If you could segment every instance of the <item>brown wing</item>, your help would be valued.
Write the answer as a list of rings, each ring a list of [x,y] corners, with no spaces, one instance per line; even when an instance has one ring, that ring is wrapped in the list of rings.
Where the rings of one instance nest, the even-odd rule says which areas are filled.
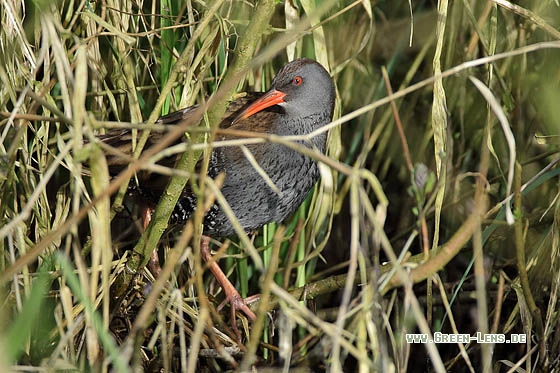
[[[118,129],[116,130],[112,130],[102,135],[97,136],[97,139],[110,148],[104,147],[109,168],[110,174],[115,175],[127,167],[130,162],[130,158],[133,153],[133,145],[134,137],[131,129]],[[144,148],[147,149],[155,144],[165,135],[166,131],[160,131],[152,130]],[[139,141],[140,133],[138,130],[135,141]],[[168,165],[173,166],[173,162],[164,162]],[[185,139],[181,138],[175,142],[179,143]]]
[[[105,134],[97,136],[97,139],[112,148],[110,152],[106,148],[106,155],[110,173],[111,175],[115,175],[121,172],[130,162],[130,157],[133,153],[133,145],[134,137],[131,129],[118,129],[109,131]],[[263,94],[261,93],[252,92],[241,95],[230,102],[220,126],[222,128],[228,128],[233,120],[237,115],[238,111],[243,109]],[[161,117],[155,122],[158,124],[169,125],[169,129],[170,127],[189,117],[198,106],[197,105],[182,109]],[[168,131],[154,128],[151,132],[144,149],[147,149],[158,143],[161,139]],[[173,167],[177,159],[177,155],[165,158],[159,164],[169,167]],[[173,145],[178,144],[185,141],[185,137],[180,137]],[[136,141],[139,135],[137,134]]]
[[[193,111],[199,107],[199,105],[194,105],[168,114],[160,117],[155,123],[162,124],[169,124],[171,125],[176,124],[192,115]]]
[[[229,102],[226,112],[222,121],[220,124],[220,128],[228,128],[239,111],[244,109],[264,94],[260,92],[247,92],[235,96],[233,100]],[[159,124],[167,124],[171,125],[176,124],[183,120],[188,118],[199,105],[195,105],[193,106],[179,110],[161,117],[155,122]]]
[[[97,139],[107,146],[112,147],[111,151],[105,149],[110,175],[116,175],[126,168],[130,162],[133,150],[133,133],[131,129],[117,129],[98,136]],[[223,119],[220,124],[220,128],[225,129],[229,128],[249,131],[270,132],[260,124],[272,122],[265,118],[270,115],[277,115],[274,111],[279,109],[273,107],[252,116],[250,121],[246,120],[241,121],[232,126],[233,121],[241,110],[243,110],[257,99],[264,93],[246,93],[241,96],[237,97],[229,104]],[[132,193],[144,203],[156,205],[168,181],[168,176],[157,174],[146,171],[140,171],[136,177],[137,182],[131,183],[131,188],[135,191]],[[156,123],[169,126],[169,128],[187,118],[199,106],[192,106],[160,117]],[[157,128],[151,131],[144,149],[148,149],[159,142],[168,131]],[[212,178],[223,171],[221,162],[216,159],[212,158],[209,173]],[[174,167],[179,155],[174,155],[158,161],[158,164],[168,167]],[[176,140],[175,145],[186,140],[184,136]],[[187,186],[183,195],[189,195],[191,186]]]
[[[234,119],[236,118],[239,112],[247,107],[252,103],[263,95],[263,92],[247,92],[237,97],[232,101],[229,104],[223,119],[220,124],[220,128],[225,129],[229,128]]]

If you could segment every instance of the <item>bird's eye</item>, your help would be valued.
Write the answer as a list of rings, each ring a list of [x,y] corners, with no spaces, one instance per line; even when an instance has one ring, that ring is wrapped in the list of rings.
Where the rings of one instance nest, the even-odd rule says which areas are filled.
[[[302,84],[303,82],[303,78],[301,76],[297,76],[293,78],[292,83],[293,85],[298,86]]]

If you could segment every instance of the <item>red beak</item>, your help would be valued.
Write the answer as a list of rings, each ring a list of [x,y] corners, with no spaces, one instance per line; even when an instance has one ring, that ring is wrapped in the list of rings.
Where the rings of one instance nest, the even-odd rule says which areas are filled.
[[[234,124],[240,120],[245,119],[269,107],[285,102],[283,98],[287,95],[282,92],[275,89],[271,89],[267,93],[257,100],[244,110],[233,120],[232,124]]]

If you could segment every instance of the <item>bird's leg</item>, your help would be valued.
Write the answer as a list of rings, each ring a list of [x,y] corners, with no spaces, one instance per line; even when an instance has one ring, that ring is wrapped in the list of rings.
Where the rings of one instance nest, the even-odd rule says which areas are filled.
[[[147,264],[148,269],[149,269],[153,276],[157,279],[161,272],[161,266],[159,260],[157,249],[154,249]],[[142,224],[144,232],[145,232],[151,220],[152,214],[152,209],[149,207],[144,207],[142,210]]]
[[[201,253],[203,260],[207,263],[210,270],[216,279],[220,284],[225,293],[226,301],[230,302],[231,312],[231,317],[232,327],[237,335],[240,335],[236,325],[235,315],[236,309],[242,312],[252,321],[256,320],[256,316],[252,310],[247,305],[245,301],[218,265],[216,261],[213,261],[211,255],[209,247],[210,238],[206,236],[202,236],[201,243]]]

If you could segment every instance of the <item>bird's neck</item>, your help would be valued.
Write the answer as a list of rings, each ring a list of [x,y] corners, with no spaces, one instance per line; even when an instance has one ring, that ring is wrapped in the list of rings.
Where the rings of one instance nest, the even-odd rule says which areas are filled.
[[[298,136],[302,139],[296,142],[312,144],[319,150],[324,153],[326,140],[326,132],[320,133],[314,136],[314,132],[330,122],[331,119],[328,113],[302,113],[299,115],[283,115],[277,126],[273,131],[274,134],[281,136]]]

